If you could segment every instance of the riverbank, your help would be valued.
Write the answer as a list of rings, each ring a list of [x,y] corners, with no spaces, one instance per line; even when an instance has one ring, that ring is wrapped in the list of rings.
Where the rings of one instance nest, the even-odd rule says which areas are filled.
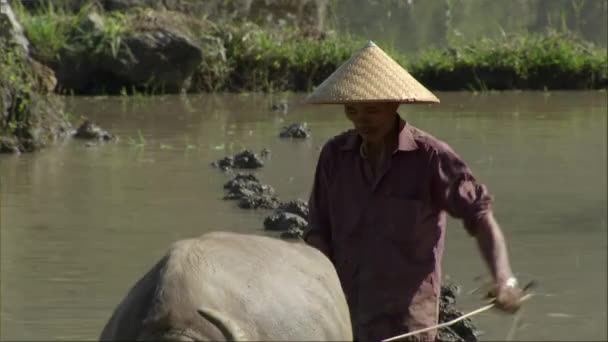
[[[28,47],[21,38],[18,25],[16,25],[9,7],[3,8],[0,14],[0,137],[0,153],[5,152],[11,153],[30,152],[44,147],[60,138],[68,135],[71,126],[64,113],[63,102],[58,96],[51,94],[56,84],[56,80],[53,75],[53,71],[29,57],[27,51]]]
[[[199,92],[286,91],[309,91],[329,75],[357,49],[364,45],[365,39],[331,32],[299,28],[293,25],[269,27],[251,22],[237,22],[233,20],[212,21],[178,12],[137,7],[118,11],[108,11],[89,5],[76,13],[49,7],[32,12],[19,7],[16,11],[36,57],[54,70],[58,80],[56,92],[66,94],[107,94]],[[608,62],[605,50],[566,34],[548,33],[542,35],[508,36],[498,39],[481,40],[440,49],[432,49],[410,56],[380,46],[431,90],[595,89],[608,87]]]

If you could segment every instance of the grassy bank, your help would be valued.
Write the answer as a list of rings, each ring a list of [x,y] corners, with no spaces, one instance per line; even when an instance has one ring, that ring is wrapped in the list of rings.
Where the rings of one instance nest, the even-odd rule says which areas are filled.
[[[384,48],[390,55],[416,78],[432,90],[575,89],[594,89],[608,87],[608,62],[605,50],[597,48],[568,35],[554,34],[505,37],[498,40],[483,40],[442,49],[428,50],[414,56],[410,56]],[[323,80],[355,51],[365,45],[365,40],[357,37],[330,36],[319,40],[303,36],[299,32],[279,33],[266,30],[245,30],[248,39],[243,40],[241,35],[235,33],[233,42],[226,44],[230,63],[235,66],[226,76],[226,80],[216,80],[219,90],[286,90],[309,91]]]
[[[63,104],[57,96],[45,94],[49,85],[48,69],[34,61],[27,59],[21,49],[7,40],[0,37],[0,152],[30,152],[46,146],[60,137],[67,135],[70,125],[63,113]]]
[[[188,34],[204,51],[204,58],[194,75],[189,91],[309,91],[323,80],[356,50],[364,45],[366,39],[329,33],[307,32],[294,28],[284,27],[280,29],[263,27],[250,23],[238,22],[213,22],[203,19],[197,19],[177,13],[135,9],[128,12],[114,12],[102,14],[105,22],[102,30],[92,35],[87,29],[86,14],[90,8],[84,8],[78,13],[72,13],[50,5],[33,14],[16,7],[17,13],[38,59],[56,70],[69,51],[86,51],[86,60],[94,60],[103,54],[116,56],[126,35],[136,32],[171,25]],[[459,44],[443,49],[427,50],[411,56],[384,48],[390,54],[415,77],[432,90],[549,89],[594,89],[608,87],[608,62],[605,49],[598,48],[567,34],[548,33],[541,35],[527,35],[475,41],[469,44]],[[124,84],[125,92],[133,85]],[[99,82],[105,82],[101,76]]]

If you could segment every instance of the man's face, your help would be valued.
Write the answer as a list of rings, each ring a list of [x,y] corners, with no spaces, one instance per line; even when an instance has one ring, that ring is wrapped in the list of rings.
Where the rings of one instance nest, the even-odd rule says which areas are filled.
[[[398,103],[386,103],[381,102],[377,103],[369,103],[345,104],[345,113],[348,119],[353,123],[356,130],[362,137],[365,140],[373,143],[381,141],[384,137],[393,127],[395,120],[396,111],[399,105]]]

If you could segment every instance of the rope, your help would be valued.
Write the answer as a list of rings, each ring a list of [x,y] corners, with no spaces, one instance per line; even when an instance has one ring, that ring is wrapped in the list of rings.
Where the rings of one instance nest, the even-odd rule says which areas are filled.
[[[445,327],[450,326],[469,317],[479,314],[488,310],[494,307],[496,303],[492,303],[485,306],[463,315],[457,318],[450,321],[429,327],[417,330],[407,333],[382,340],[382,342],[389,342],[398,340],[425,332]],[[527,294],[521,298],[522,302],[528,299],[533,295]]]

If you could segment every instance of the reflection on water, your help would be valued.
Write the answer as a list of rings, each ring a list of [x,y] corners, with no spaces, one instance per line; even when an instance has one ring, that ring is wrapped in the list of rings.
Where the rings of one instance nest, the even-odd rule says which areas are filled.
[[[122,138],[117,144],[88,147],[81,141],[69,141],[35,154],[0,156],[1,292],[1,338],[10,340],[73,339],[95,339],[117,303],[132,284],[160,257],[172,241],[214,230],[231,230],[264,235],[262,221],[269,212],[240,210],[233,202],[222,201],[222,184],[229,178],[208,163],[246,147],[258,151],[270,147],[273,156],[259,172],[260,179],[274,186],[282,199],[307,198],[320,146],[331,136],[349,127],[339,106],[304,106],[302,95],[286,94],[271,96],[208,95],[146,99],[98,98],[68,98],[68,108],[75,115],[86,115]],[[523,281],[534,279],[539,282],[539,294],[525,308],[514,338],[530,340],[573,340],[606,339],[606,266],[607,262],[606,183],[606,92],[516,92],[479,95],[468,93],[437,93],[443,103],[433,106],[402,106],[400,111],[411,123],[450,143],[469,163],[478,178],[486,183],[496,198],[495,211],[509,241],[513,265]],[[444,261],[445,273],[462,285],[464,294],[481,284],[475,278],[486,273],[475,244],[453,220],[448,231],[447,249]],[[487,312],[476,319],[488,339],[504,339],[511,328],[512,317]],[[279,140],[279,128],[293,121],[308,121],[313,137],[305,141]],[[483,304],[476,296],[463,294],[459,300],[463,310],[472,310]],[[287,100],[290,109],[287,114],[270,111],[270,105]],[[131,138],[143,143],[143,148],[129,143]]]
[[[336,2],[334,14],[329,18],[340,33],[352,33],[373,40],[383,47],[391,47],[406,53],[412,53],[431,47],[440,47],[456,43],[469,42],[488,37],[498,38],[514,34],[543,33],[550,30],[571,32],[605,49],[608,39],[608,2],[599,0],[591,1],[569,0],[523,0],[513,1],[455,0],[437,1],[409,0],[405,1],[381,0],[350,0]]]

